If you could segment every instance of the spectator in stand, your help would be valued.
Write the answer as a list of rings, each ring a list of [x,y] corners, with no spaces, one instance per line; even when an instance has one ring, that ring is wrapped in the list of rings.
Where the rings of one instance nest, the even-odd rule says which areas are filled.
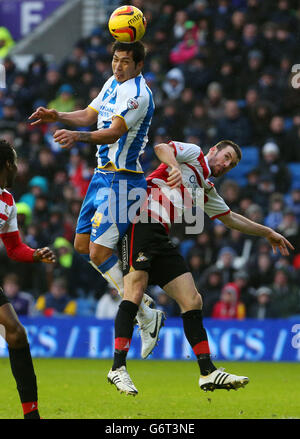
[[[268,175],[271,177],[274,184],[274,188],[276,192],[285,193],[289,190],[291,183],[291,179],[289,170],[282,160],[282,158],[280,154],[280,150],[277,144],[273,142],[268,142],[263,145],[262,151],[262,160],[260,165],[258,169],[261,174]]]
[[[245,27],[246,21],[246,15],[245,11],[238,9],[234,11],[231,17],[231,31],[240,38],[242,36],[244,25]]]
[[[50,286],[50,290],[46,294],[40,295],[36,303],[36,310],[40,313],[47,317],[60,316],[76,316],[76,307],[77,309],[76,301],[71,298],[68,293],[68,285],[66,279],[62,278],[55,278]]]
[[[204,256],[201,250],[199,249],[193,248],[188,252],[187,259],[187,264],[192,275],[195,283],[196,285],[200,282],[203,271],[208,267],[205,265]]]
[[[237,210],[239,206],[239,202],[240,194],[241,190],[240,187],[234,180],[226,179],[222,184],[220,190],[220,194],[222,197],[232,210]]]
[[[18,275],[14,273],[8,273],[3,280],[3,289],[5,293],[16,312],[18,316],[32,316],[34,309],[34,298],[30,293],[22,291],[19,280]]]
[[[286,162],[300,162],[300,113],[298,112],[294,115],[293,122],[293,126],[290,131],[287,132],[286,138],[286,142],[284,146],[284,155]]]
[[[185,23],[186,23],[188,19],[188,15],[186,10],[182,9],[183,10],[179,9],[181,10],[176,11],[174,19],[173,29],[172,31],[173,35],[172,35],[175,42],[180,42],[183,38],[186,31]]]
[[[217,129],[218,129],[217,134],[219,138],[231,139],[233,141],[242,146],[246,146],[252,144],[252,130],[249,121],[246,117],[242,115],[237,102],[238,101],[228,100],[225,105],[225,117],[220,119],[218,122]]]
[[[10,131],[14,132],[16,131],[18,122],[20,118],[20,114],[17,107],[16,103],[14,102],[12,98],[6,98],[3,103],[2,110],[2,116],[0,120],[0,131]]]
[[[248,52],[247,60],[247,64],[243,69],[241,73],[241,78],[240,82],[241,86],[240,93],[241,96],[245,96],[247,89],[251,86],[256,86],[258,82],[262,72],[263,62],[263,55],[261,51],[257,50],[252,50]]]
[[[286,161],[285,156],[285,151],[287,140],[287,134],[285,128],[285,124],[284,117],[280,114],[276,114],[271,117],[269,129],[267,135],[266,141],[271,141],[277,144],[277,147],[278,145],[283,160]]]
[[[282,318],[286,318],[290,316],[300,314],[300,291],[299,286],[293,283],[292,275],[286,267],[280,267],[275,270],[272,287],[272,303],[275,311],[278,317]]]
[[[235,284],[230,283],[226,283],[222,289],[220,299],[213,307],[212,318],[219,319],[236,319],[241,320],[245,318],[246,314],[246,310],[244,305],[238,298],[239,293],[238,289]]]
[[[289,24],[283,22],[278,25],[276,32],[276,44],[274,47],[273,56],[276,61],[280,60],[283,56],[287,56],[294,60],[296,54],[296,50],[297,46],[296,41],[290,30]]]
[[[189,111],[186,122],[185,133],[189,130],[195,130],[200,129],[204,136],[206,142],[210,144],[216,136],[216,130],[215,123],[212,118],[208,115],[206,107],[202,102],[196,102],[192,109],[192,112]]]
[[[8,28],[4,27],[5,26],[0,26],[0,58],[1,60],[5,58],[9,53],[14,46],[15,44],[14,40]]]
[[[186,63],[197,55],[199,49],[198,48],[197,40],[198,38],[198,30],[197,26],[194,21],[189,20],[184,24],[185,30],[183,40],[176,45],[170,52],[170,57],[169,57],[171,65],[180,65]]]
[[[279,225],[281,224],[283,217],[283,211],[285,206],[284,199],[283,195],[279,193],[273,193],[270,198],[268,212],[267,216],[265,217],[264,224],[269,227],[277,230]]]
[[[198,287],[201,292],[202,297],[203,301],[203,306],[202,311],[204,317],[211,317],[215,303],[217,303],[220,297],[220,292],[222,288],[223,284],[222,277],[222,271],[215,266],[213,266],[204,271],[202,276],[202,280]]]
[[[261,169],[257,169],[258,175],[259,175],[258,180],[257,190],[254,199],[258,206],[261,208],[263,216],[267,215],[268,211],[269,200],[270,196],[274,193],[275,189],[275,185],[272,176],[268,174],[263,175],[265,174],[260,175],[261,171]],[[263,217],[261,220],[263,221]]]
[[[263,101],[259,100],[258,102],[250,113],[248,113],[253,132],[252,140],[254,145],[260,146],[263,140],[267,138],[269,133],[269,128],[273,112],[273,107],[271,103],[267,101]],[[257,92],[260,98],[259,92],[257,88]]]
[[[74,110],[75,108],[75,100],[73,96],[74,91],[72,87],[68,84],[64,84],[59,88],[57,96],[54,100],[50,101],[48,105],[48,108],[58,110],[56,111],[63,112],[70,112]]]
[[[250,124],[252,119],[259,101],[259,96],[258,91],[256,86],[251,86],[246,90],[245,95],[245,101],[244,114],[249,118]]]
[[[237,35],[232,33],[228,33],[226,34],[225,45],[225,57],[232,63],[235,70],[236,71],[240,71],[241,68],[243,63],[243,53],[240,44],[239,39]],[[224,56],[220,59],[224,59]]]
[[[247,271],[243,269],[241,269],[234,274],[234,280],[233,284],[236,285],[239,292],[239,300],[245,305],[246,311],[247,317],[248,315],[248,310],[250,306],[254,303],[255,299],[256,292],[254,288],[249,285],[250,277]]]
[[[184,88],[184,76],[180,69],[178,68],[173,68],[167,73],[166,78],[163,84],[162,85],[162,89],[165,94],[166,98],[169,100],[173,100],[179,98],[180,95]]]
[[[214,248],[214,261],[216,261],[218,257],[218,255],[222,248],[226,246],[228,233],[228,229],[225,226],[220,220],[216,219],[215,219],[212,226],[211,232],[212,240]]]
[[[217,26],[222,23],[226,25],[226,27],[229,27],[233,9],[229,0],[217,0],[214,4],[212,10],[212,14],[214,21],[214,25]]]
[[[216,264],[217,268],[218,268],[223,271],[222,272],[222,278],[223,284],[228,283],[233,281],[236,270],[234,267],[234,261],[236,256],[236,252],[230,247],[224,247],[220,250]]]
[[[293,186],[291,193],[287,195],[285,199],[287,207],[291,209],[294,213],[296,215],[297,223],[300,224],[300,183],[294,183]]]
[[[272,13],[271,18],[275,23],[280,23],[278,24],[284,23],[288,25],[290,29],[293,29],[298,24],[297,20],[294,15],[292,9],[292,5],[291,1],[287,0],[278,0],[275,11]]]
[[[101,319],[115,319],[120,303],[122,300],[117,290],[109,287],[107,292],[104,293],[97,303],[95,315],[96,318]]]
[[[270,286],[272,284],[274,273],[273,261],[270,255],[266,253],[262,253],[254,256],[255,260],[249,263],[248,267],[249,273],[249,277],[250,283],[252,287],[257,288],[261,285],[266,285]]]
[[[282,104],[282,94],[276,80],[276,72],[275,67],[269,66],[264,68],[259,79],[258,84],[258,89],[261,100],[271,102],[277,112],[280,108]]]
[[[47,102],[54,100],[57,94],[59,89],[62,84],[61,75],[56,66],[50,65],[46,73],[44,80],[39,84],[37,90],[37,94],[38,98],[46,101]]]
[[[20,198],[20,202],[24,202],[25,203],[32,209],[34,208],[36,197],[37,197],[42,194],[48,194],[48,183],[46,178],[41,176],[37,175],[30,180],[28,186],[29,191],[26,193]]]
[[[285,236],[291,242],[295,249],[296,253],[300,251],[300,228],[299,223],[297,220],[296,214],[292,208],[287,208],[283,211],[282,220],[278,225],[277,230]]]
[[[226,25],[221,23],[212,28],[212,34],[211,38],[212,40],[210,46],[211,50],[210,59],[210,63],[214,66],[218,66],[218,63],[222,60],[223,60],[225,50],[226,32]],[[227,58],[225,59],[230,62],[232,61]]]
[[[260,177],[260,174],[257,168],[254,168],[248,172],[246,176],[247,178],[247,182],[245,186],[241,189],[241,198],[248,198],[252,200],[256,200],[257,201],[256,197],[257,195],[257,190]]]
[[[29,87],[27,77],[30,78],[30,72],[27,76],[25,72],[16,72],[12,80],[10,97],[13,101],[17,103],[18,110],[21,118],[25,118],[30,111],[32,106],[34,95],[32,91],[32,87]]]
[[[210,83],[216,79],[216,73],[212,68],[209,63],[208,57],[203,48],[203,51],[196,56],[187,63],[182,66],[182,70],[184,74],[185,79],[185,83],[194,89],[201,98],[206,92],[207,88]]]
[[[272,289],[266,286],[262,286],[256,290],[256,301],[251,305],[250,305],[247,313],[247,317],[256,319],[261,320],[272,318],[276,318],[277,314],[272,303]]]
[[[225,116],[225,99],[223,98],[222,87],[219,82],[211,82],[207,88],[207,98],[203,101],[207,109],[207,115],[213,120],[217,120]]]
[[[48,182],[52,182],[57,168],[57,164],[55,158],[50,149],[45,147],[41,146],[37,154],[37,159],[32,161],[31,166],[32,164],[32,171],[34,175],[38,175],[46,178]]]
[[[236,75],[236,71],[234,65],[234,63],[229,59],[223,59],[225,60],[221,63],[220,68],[218,80],[221,86],[222,86],[222,90],[223,96],[225,100],[232,99],[237,99],[240,97],[238,88],[233,89],[232,85],[235,81]]]

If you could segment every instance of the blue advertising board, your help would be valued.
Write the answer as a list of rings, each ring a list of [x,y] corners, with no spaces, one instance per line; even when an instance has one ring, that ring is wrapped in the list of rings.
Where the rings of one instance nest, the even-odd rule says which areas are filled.
[[[300,320],[279,319],[257,320],[248,319],[241,321],[232,320],[228,321],[222,320],[205,319],[205,326],[207,330],[211,352],[214,360],[243,361],[281,361],[296,362],[300,361]],[[114,347],[114,320],[102,320],[87,317],[51,318],[43,317],[21,318],[27,332],[33,357],[87,358],[96,359],[112,358]],[[193,360],[195,357],[184,335],[181,318],[168,318],[161,330],[159,343],[150,359],[179,360]],[[141,341],[137,329],[135,329],[128,358],[140,358]],[[0,358],[8,355],[6,343],[0,336]]]
[[[0,0],[0,26],[4,26],[8,28],[13,37],[16,42],[30,33],[38,25],[54,12],[57,8],[63,4],[66,0]]]

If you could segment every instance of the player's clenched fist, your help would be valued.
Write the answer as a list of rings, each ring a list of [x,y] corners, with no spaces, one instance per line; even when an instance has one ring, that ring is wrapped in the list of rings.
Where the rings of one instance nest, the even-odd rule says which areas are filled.
[[[47,109],[43,107],[38,107],[36,111],[29,117],[29,120],[38,119],[31,123],[31,125],[37,125],[43,123],[52,123],[57,121],[58,119],[58,113],[56,110],[52,109]]]
[[[35,250],[35,251],[33,255],[33,258],[35,262],[54,263],[56,262],[56,258],[55,255],[52,250],[49,249],[49,247],[46,247]]]
[[[167,183],[172,189],[174,188],[178,188],[181,186],[182,182],[182,174],[180,168],[175,166],[172,166],[170,172],[169,171],[169,176],[167,179]]]

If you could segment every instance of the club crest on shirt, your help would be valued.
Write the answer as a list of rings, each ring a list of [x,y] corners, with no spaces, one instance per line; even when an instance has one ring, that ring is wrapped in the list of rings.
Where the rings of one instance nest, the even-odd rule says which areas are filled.
[[[130,109],[136,109],[140,106],[139,105],[138,101],[134,98],[130,98],[129,100],[128,98],[127,104],[127,108]]]
[[[143,254],[145,253],[141,252],[138,254],[138,259],[137,257],[136,262],[143,262],[148,260],[148,258]]]

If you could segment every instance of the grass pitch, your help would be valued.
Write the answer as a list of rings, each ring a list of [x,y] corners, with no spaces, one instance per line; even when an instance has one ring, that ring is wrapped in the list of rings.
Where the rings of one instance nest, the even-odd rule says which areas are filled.
[[[230,363],[216,364],[235,374],[248,376],[251,380],[246,387],[236,391],[217,390],[205,393],[198,386],[199,371],[196,362],[183,361],[129,360],[127,368],[140,394],[134,397],[119,393],[116,388],[108,383],[106,377],[111,366],[112,360],[64,359],[33,359],[39,387],[39,405],[41,416],[47,419],[283,419],[300,418],[300,394],[299,365],[294,363]],[[10,370],[8,359],[3,357],[0,361],[1,391],[0,419],[23,419],[15,383]]]

